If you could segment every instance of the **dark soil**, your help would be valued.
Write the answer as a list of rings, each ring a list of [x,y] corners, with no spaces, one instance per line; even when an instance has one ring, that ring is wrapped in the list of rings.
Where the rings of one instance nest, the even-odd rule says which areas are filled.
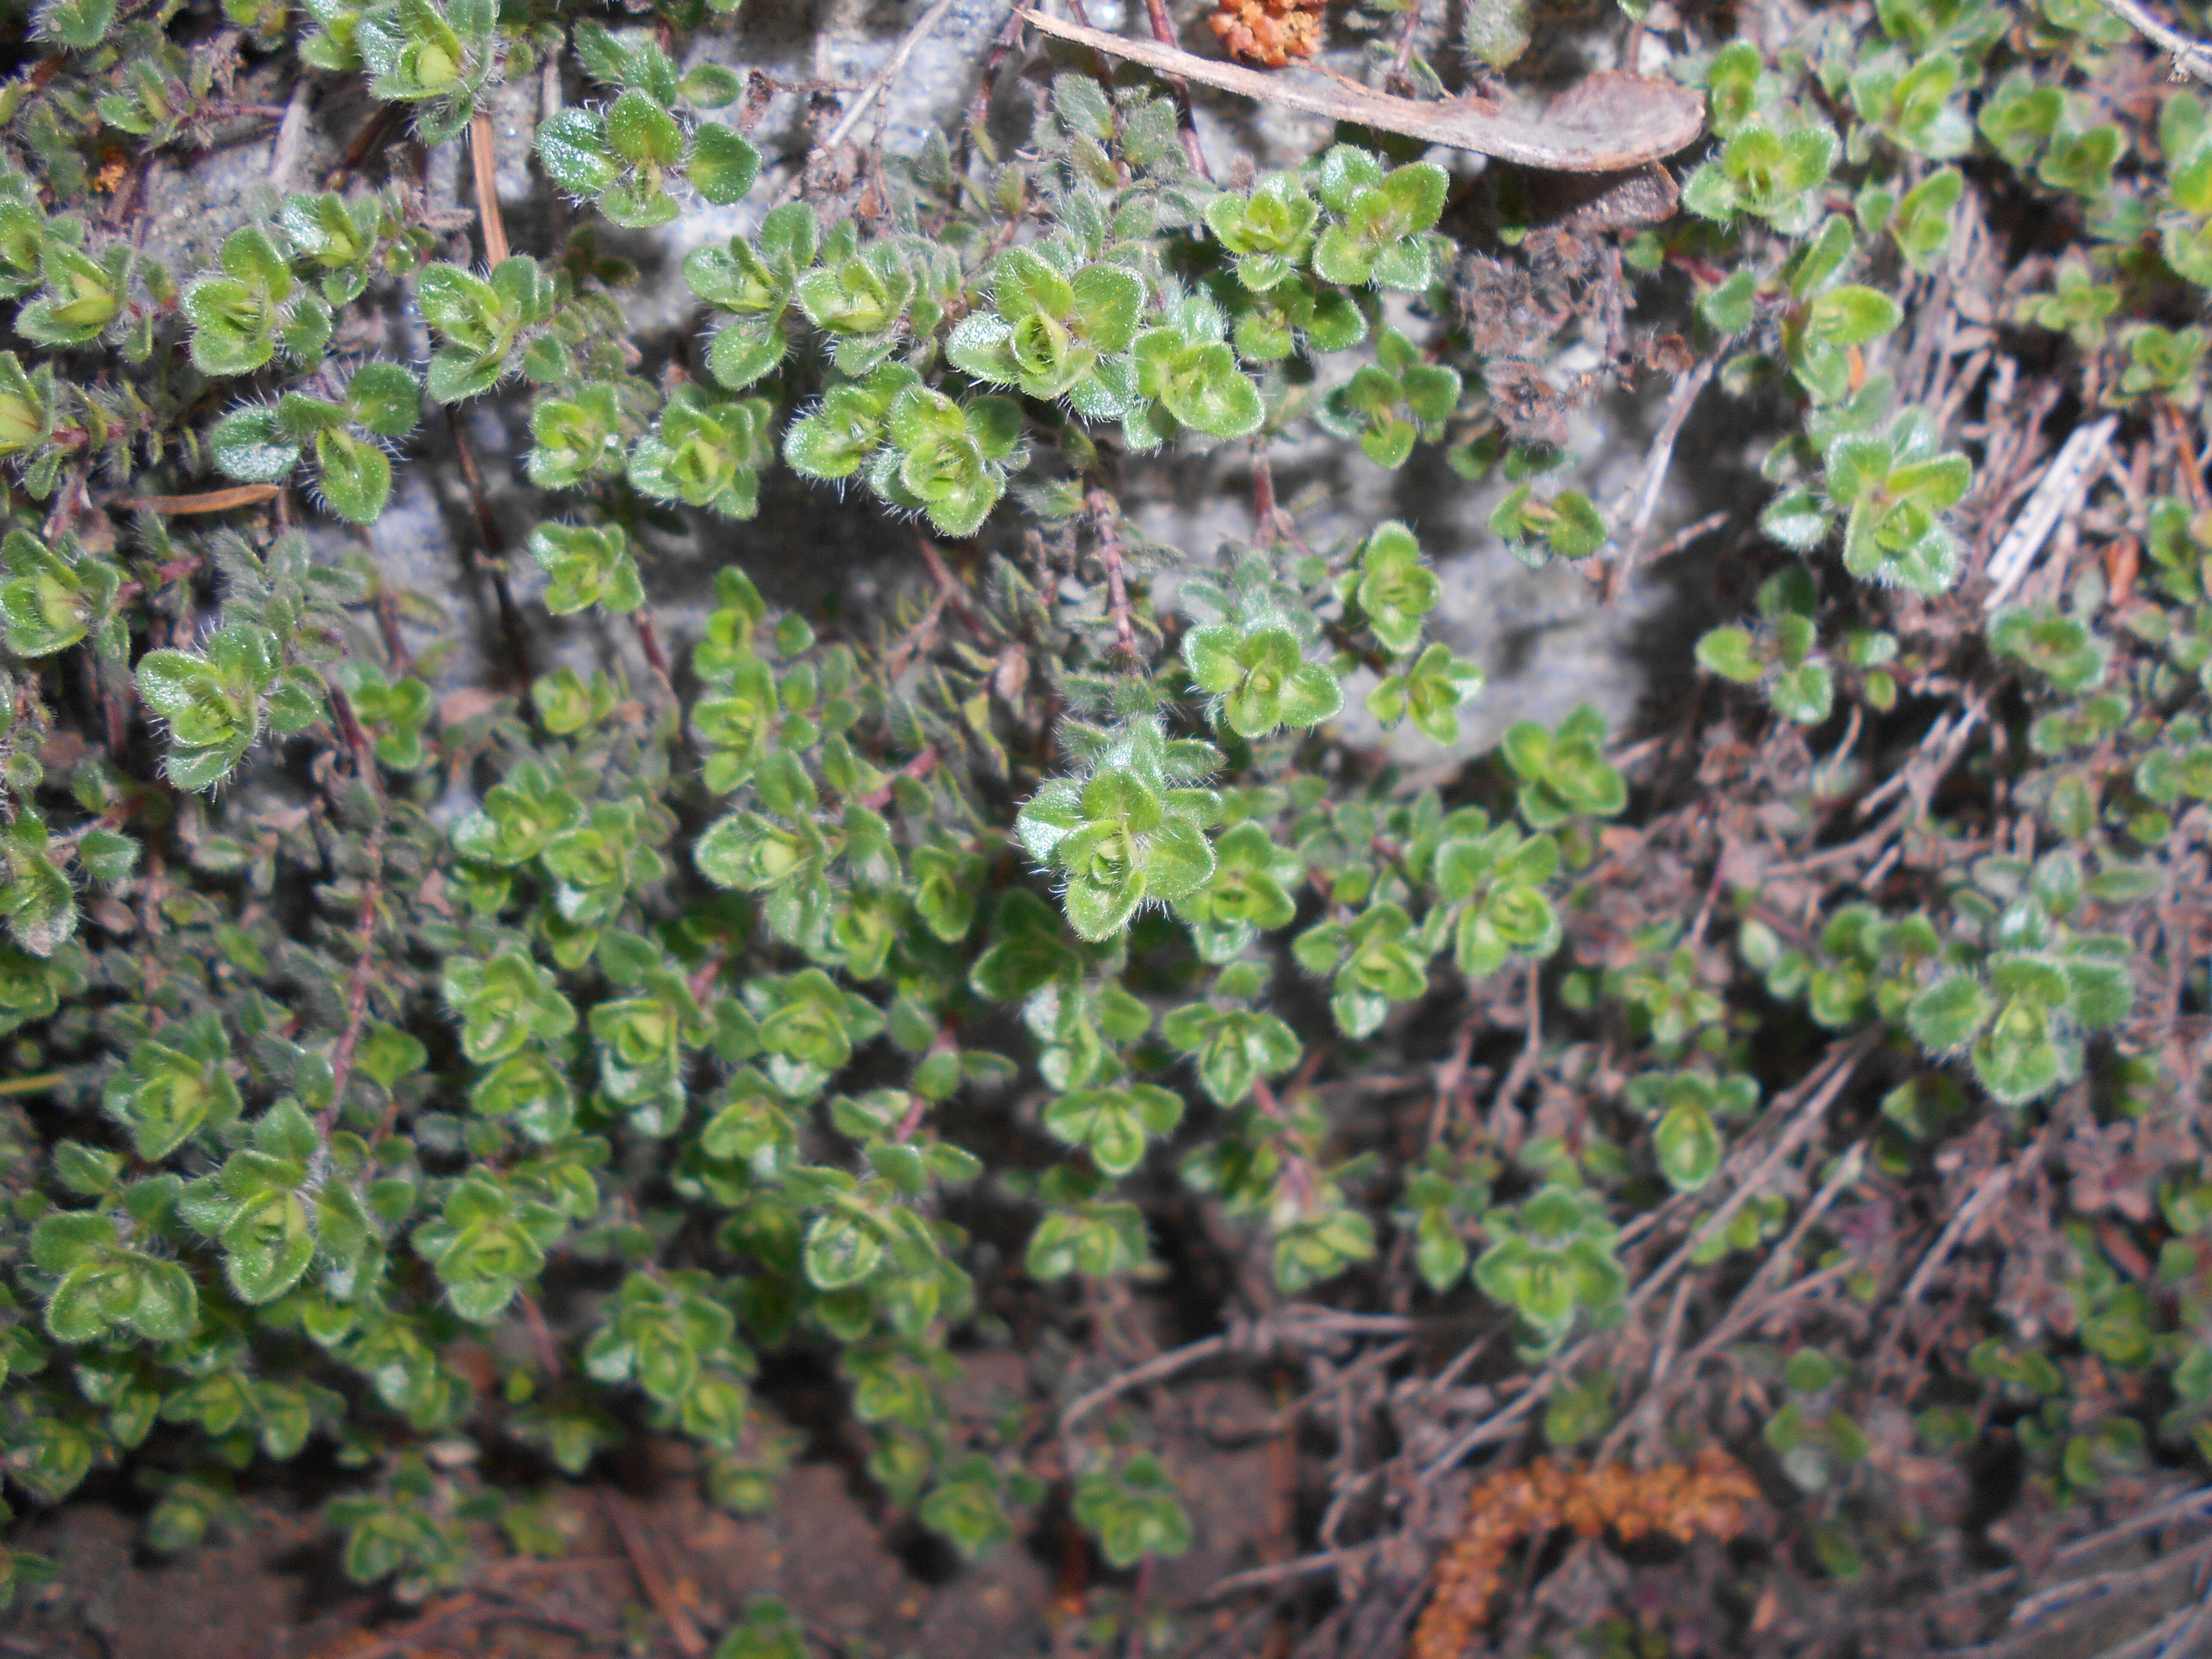
[[[489,1659],[575,1659],[616,1651],[675,1655],[684,1649],[653,1607],[604,1505],[606,1488],[589,1480],[561,1486],[548,1506],[568,1548],[558,1559],[514,1556],[488,1531],[483,1569],[466,1593],[410,1607],[348,1582],[336,1557],[336,1535],[296,1494],[279,1492],[246,1499],[251,1520],[173,1558],[146,1550],[127,1490],[74,1501],[23,1526],[17,1542],[56,1561],[59,1576],[0,1618],[0,1653],[54,1659],[377,1659],[404,1654]],[[1048,1508],[1036,1533],[969,1565],[908,1524],[887,1523],[859,1473],[830,1455],[798,1462],[781,1482],[775,1509],[757,1518],[731,1516],[707,1502],[684,1445],[659,1439],[631,1455],[619,1490],[669,1595],[710,1647],[755,1595],[778,1596],[803,1623],[813,1650],[862,1659],[961,1659],[1080,1651],[1093,1619],[1126,1605],[1131,1578],[1103,1569],[1062,1515]],[[1262,1392],[1242,1380],[1184,1381],[1173,1397],[1179,1485],[1196,1534],[1193,1551],[1157,1571],[1146,1606],[1175,1612],[1187,1640],[1234,1625],[1237,1615],[1198,1605],[1218,1579],[1271,1559],[1270,1518],[1284,1510],[1275,1486],[1285,1465]],[[974,1403],[1023,1391],[1026,1364],[1017,1353],[971,1354],[960,1392]]]

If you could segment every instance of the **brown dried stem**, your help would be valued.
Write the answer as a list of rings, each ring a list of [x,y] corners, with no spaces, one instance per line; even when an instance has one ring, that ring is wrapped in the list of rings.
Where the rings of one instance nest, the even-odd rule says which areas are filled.
[[[1402,95],[1412,92],[1409,69],[1423,15],[1423,0],[1409,0],[1393,64],[1385,81],[1385,90]]]
[[[330,1102],[318,1115],[317,1127],[325,1140],[337,1121],[357,1048],[365,1027],[379,908],[381,902],[381,861],[386,828],[380,818],[366,841],[368,872],[364,875],[356,928],[356,957],[348,981],[347,1024],[331,1053],[332,1086]],[[357,775],[374,796],[381,797],[374,749],[344,691],[334,684],[327,689]]]
[[[483,545],[475,562],[488,574],[492,582],[512,672],[520,688],[526,689],[534,678],[526,632],[507,577],[505,557],[506,538],[490,505],[475,454],[453,410],[447,410],[446,417],[462,477]]]
[[[1210,184],[1213,177],[1206,159],[1195,125],[1194,112],[1188,81],[1181,76],[1164,76],[1176,106],[1181,140],[1192,168]],[[1165,46],[1175,46],[1175,32],[1163,0],[1146,0],[1148,24],[1154,40]]]
[[[1133,664],[1141,661],[1141,653],[1136,640],[1127,590],[1119,525],[1118,503],[1102,488],[1094,483],[1086,489],[1085,499],[1098,537],[1100,557],[1106,571],[1109,597],[1109,614],[1114,627],[1117,647]]]
[[[672,1640],[686,1659],[701,1659],[709,1647],[685,1608],[675,1596],[645,1528],[625,1497],[611,1487],[602,1486],[599,1489],[604,1510],[630,1563],[632,1571],[652,1609],[667,1628]]]

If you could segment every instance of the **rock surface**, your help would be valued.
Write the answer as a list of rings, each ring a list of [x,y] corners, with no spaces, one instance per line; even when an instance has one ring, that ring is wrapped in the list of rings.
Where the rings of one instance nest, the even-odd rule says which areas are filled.
[[[1419,774],[1488,749],[1512,720],[1555,720],[1577,703],[1595,701],[1619,731],[1632,719],[1646,688],[1635,641],[1674,600],[1654,579],[1609,606],[1579,572],[1559,565],[1530,572],[1486,527],[1503,484],[1467,485],[1428,447],[1397,473],[1379,470],[1342,443],[1304,428],[1272,450],[1280,497],[1316,545],[1351,540],[1385,517],[1413,526],[1446,585],[1436,631],[1488,674],[1486,692],[1467,709],[1461,741],[1448,750],[1407,728],[1383,735],[1353,702],[1345,718]],[[697,204],[661,230],[609,236],[641,273],[623,308],[640,342],[696,360],[708,319],[681,276],[686,252],[750,230],[851,99],[886,64],[926,8],[921,0],[802,0],[746,7],[698,56],[769,75],[779,88],[751,134],[763,155],[763,183],[735,208]],[[760,517],[738,525],[695,519],[689,535],[657,538],[648,580],[672,648],[681,652],[708,605],[714,569],[736,559],[775,601],[805,606],[917,578],[909,532],[859,491],[840,496],[777,470],[765,477]],[[411,445],[416,460],[369,540],[391,578],[446,607],[471,611],[477,623],[441,666],[448,684],[480,684],[499,634],[473,509],[452,459],[446,415],[433,412]],[[150,175],[148,247],[182,276],[208,267],[229,230],[275,211],[276,131]],[[1012,0],[955,0],[848,140],[911,153],[931,131],[955,131],[977,91],[982,63],[1005,28]],[[1236,447],[1131,468],[1124,501],[1136,528],[1198,565],[1250,529],[1249,453]],[[492,102],[498,192],[515,250],[543,251],[557,237],[562,212],[530,150],[536,124],[559,105],[597,95],[565,62],[500,87]],[[1325,120],[1197,88],[1202,144],[1218,176],[1293,162],[1329,141]],[[512,558],[547,505],[520,477],[529,398],[511,391],[461,412]],[[1598,459],[1593,494],[1602,506],[1624,499],[1643,466],[1656,400],[1622,396],[1583,412],[1572,435],[1577,453]],[[287,167],[290,188],[315,187],[374,110],[356,88],[325,76],[309,90],[307,120]],[[391,160],[404,177],[414,170],[433,208],[471,205],[470,169],[459,142],[425,157],[400,146]],[[635,652],[625,631],[545,623],[540,665],[567,660],[582,667]],[[391,319],[393,355],[420,359],[428,346],[418,318],[404,310]],[[1098,27],[1143,30],[1142,8],[1094,0],[1088,15]],[[1182,45],[1211,56],[1216,50],[1199,6],[1182,4]],[[1678,484],[1663,501],[1651,541],[1680,519]],[[538,580],[523,556],[512,574],[526,603]],[[1440,150],[1434,158],[1467,175],[1480,160]],[[1357,67],[1356,42],[1333,53],[1343,69]],[[320,532],[337,545],[352,533],[329,526]]]

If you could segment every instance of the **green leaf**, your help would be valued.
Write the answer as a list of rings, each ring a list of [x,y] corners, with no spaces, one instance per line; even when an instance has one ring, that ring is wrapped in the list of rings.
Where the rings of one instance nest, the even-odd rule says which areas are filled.
[[[538,128],[536,138],[537,152],[549,178],[561,189],[582,198],[596,198],[618,178],[623,167],[611,151],[604,118],[596,112],[572,106],[561,111]]]
[[[78,51],[88,51],[100,44],[113,21],[116,8],[114,0],[41,0],[35,13],[34,31],[39,37]]]
[[[817,1217],[807,1231],[803,1254],[807,1280],[821,1291],[830,1291],[857,1285],[871,1277],[883,1260],[883,1245],[873,1222],[864,1215],[838,1209]]]
[[[1755,684],[1764,677],[1750,631],[1740,626],[1728,626],[1713,629],[1700,637],[1694,653],[1700,667],[1737,684]]]
[[[629,166],[672,167],[684,157],[683,133],[672,115],[646,91],[633,88],[623,92],[609,108],[605,118],[605,141],[611,154]]]
[[[1822,293],[1810,303],[1803,326],[1808,335],[1838,346],[1855,346],[1877,339],[1894,331],[1903,316],[1895,301],[1876,289],[1860,286],[1844,286]]]
[[[276,483],[286,477],[298,463],[302,445],[283,437],[276,427],[275,410],[248,409],[230,416],[217,425],[209,441],[217,465],[231,477],[249,483]]]
[[[554,615],[566,615],[598,606],[616,614],[627,614],[644,604],[644,593],[624,531],[617,524],[597,528],[546,524],[532,532],[530,544],[532,557],[551,580],[544,604]]]
[[[1938,981],[1918,993],[1905,1007],[1906,1025],[1923,1047],[1936,1054],[1951,1054],[1965,1048],[1985,1027],[1996,1011],[1994,1000],[1978,981],[1957,975]]]
[[[1420,640],[1424,617],[1442,599],[1442,585],[1432,569],[1425,563],[1414,535],[1404,523],[1391,520],[1371,532],[1361,552],[1361,576],[1356,592],[1370,629],[1387,650],[1401,656],[1413,651]]]
[[[1809,660],[1780,672],[1768,689],[1768,696],[1775,710],[1784,717],[1802,725],[1816,726],[1826,720],[1833,705],[1833,675],[1826,662]]]
[[[1717,1172],[1725,1146],[1707,1107],[1695,1100],[1681,1099],[1668,1110],[1655,1131],[1654,1144],[1662,1173],[1677,1191],[1693,1191],[1704,1186]]]
[[[347,389],[348,409],[353,421],[377,436],[397,439],[410,434],[420,421],[422,387],[415,374],[396,364],[371,362],[356,370]]]
[[[1148,1085],[1076,1090],[1058,1097],[1047,1106],[1043,1120],[1048,1131],[1066,1144],[1086,1148],[1102,1172],[1115,1177],[1133,1170],[1145,1154],[1149,1138],[1161,1138],[1171,1133],[1182,1115],[1183,1101],[1170,1091]]]
[[[1469,55],[1494,69],[1504,69],[1515,62],[1525,52],[1534,35],[1528,0],[1470,0],[1462,16],[1462,43]]]
[[[1972,1046],[1971,1059],[1974,1075],[1997,1101],[2007,1105],[2023,1105],[2055,1088],[2079,1066],[2078,1053],[2069,1053],[2073,1044],[2063,1048],[2052,1028],[2050,1011],[2031,1000],[2017,997],[2004,1006],[1986,1033]]]
[[[341,429],[318,433],[315,437],[316,478],[325,503],[334,513],[356,525],[372,526],[380,515],[389,498],[392,483],[392,465],[382,451],[369,442]]]
[[[1073,1507],[1077,1522],[1098,1540],[1102,1553],[1115,1569],[1126,1569],[1149,1557],[1174,1557],[1188,1552],[1194,1540],[1191,1523],[1163,1466],[1148,1454],[1131,1455],[1118,1470],[1087,1474],[1077,1482]]]
[[[687,173],[695,188],[710,204],[726,205],[739,202],[750,191],[759,171],[759,155],[753,146],[733,129],[714,123],[703,123],[694,131]]]

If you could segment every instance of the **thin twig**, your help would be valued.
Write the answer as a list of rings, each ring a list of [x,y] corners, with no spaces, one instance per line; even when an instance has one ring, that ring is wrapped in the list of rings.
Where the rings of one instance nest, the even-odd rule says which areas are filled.
[[[673,684],[672,673],[649,607],[646,605],[632,613],[633,622],[647,667],[680,716],[681,701]]]
[[[941,589],[934,597],[919,621],[896,646],[885,660],[884,684],[896,684],[915,657],[930,649],[935,641],[938,625],[948,602],[949,595]]]
[[[1654,1421],[1695,1379],[1705,1358],[1744,1328],[1771,1314],[1784,1303],[1802,1298],[1851,1270],[1856,1264],[1847,1261],[1820,1270],[1771,1294],[1765,1289],[1794,1258],[1797,1247],[1842,1193],[1856,1183],[1863,1172],[1866,1142],[1860,1142],[1845,1153],[1781,1245],[1767,1256],[1711,1331],[1677,1364],[1669,1358],[1689,1277],[1679,1279],[1667,1338],[1662,1340],[1660,1358],[1668,1364],[1655,1363],[1650,1387],[1601,1443],[1596,1461],[1602,1462],[1617,1455],[1630,1432],[1639,1425]]]
[[[812,148],[811,155],[825,154],[842,143],[866,112],[902,71],[913,52],[937,27],[951,8],[954,0],[936,0],[912,27],[879,71],[866,83],[826,137]],[[779,204],[796,198],[803,186],[807,169],[803,163],[779,195]]]
[[[1073,1401],[1061,1414],[1057,1426],[1062,1434],[1098,1407],[1135,1389],[1165,1378],[1231,1350],[1259,1353],[1269,1352],[1277,1343],[1310,1334],[1330,1334],[1397,1335],[1419,1328],[1419,1322],[1401,1316],[1349,1314],[1303,1304],[1291,1304],[1237,1330],[1200,1340],[1154,1357]]]
[[[385,828],[380,816],[366,841],[368,870],[364,876],[356,920],[356,960],[349,975],[347,997],[347,1023],[330,1055],[332,1083],[330,1102],[318,1115],[318,1131],[326,1141],[338,1118],[359,1042],[365,1029],[378,915],[382,898],[381,873]],[[380,803],[381,792],[374,750],[344,691],[333,683],[327,690],[358,779]]]
[[[335,1124],[366,1022],[378,911],[381,897],[380,872],[365,878],[356,921],[356,958],[349,980],[347,1000],[348,1022],[331,1053],[332,1091],[330,1103],[319,1115],[319,1127],[325,1137]],[[380,824],[368,838],[368,848],[373,863],[380,869],[383,828]]]
[[[526,690],[533,678],[527,635],[507,578],[505,535],[492,509],[474,453],[453,410],[444,411],[459,469],[483,544],[477,563],[490,575],[512,670],[519,686]]]
[[[2016,1162],[1991,1172],[1977,1184],[1975,1189],[1952,1218],[1905,1285],[1892,1328],[1899,1328],[1953,1252],[1979,1223],[1984,1212],[2008,1192],[2020,1169]]]
[[[2160,1557],[2150,1562],[2075,1579],[2023,1598],[2006,1616],[2008,1625],[2028,1626],[2081,1601],[2106,1597],[2123,1591],[2141,1592],[2148,1581],[2180,1568],[2193,1566],[2212,1555],[2212,1540],[2208,1539],[2175,1554]]]
[[[2193,1648],[2197,1635],[2209,1615],[2212,1615],[2212,1577],[2209,1577],[2204,1589],[2195,1604],[2190,1616],[2179,1630],[2166,1636],[2152,1656],[2152,1659],[2173,1659]]]
[[[2177,81],[2191,76],[2212,85],[2212,49],[2165,25],[2136,0],[2099,0],[2106,9],[2173,57],[2173,64],[2169,78]]]
[[[1870,1044],[1863,1038],[1851,1043],[1835,1045],[1796,1090],[1777,1099],[1774,1110],[1789,1114],[1790,1122],[1772,1150],[1661,1267],[1654,1271],[1627,1298],[1626,1312],[1632,1316],[1668,1285],[1691,1260],[1697,1249],[1762,1190],[1766,1180],[1814,1133],[1854,1073]],[[1569,1347],[1509,1404],[1462,1434],[1421,1469],[1419,1479],[1433,1480],[1480,1447],[1507,1437],[1600,1339],[1588,1336]]]
[[[1617,1454],[1629,1431],[1638,1424],[1662,1416],[1667,1407],[1695,1381],[1707,1359],[1744,1330],[1784,1309],[1838,1282],[1857,1267],[1847,1260],[1830,1265],[1795,1281],[1774,1293],[1748,1304],[1741,1295],[1720,1322],[1672,1367],[1672,1375],[1663,1389],[1650,1389],[1601,1444],[1595,1462],[1603,1462]],[[1753,1287],[1747,1284],[1746,1295]]]
[[[337,165],[326,177],[325,188],[336,189],[362,167],[369,155],[386,143],[404,118],[405,104],[397,102],[383,104],[347,147]]]
[[[544,1317],[542,1307],[536,1297],[526,1292],[520,1292],[517,1299],[546,1382],[551,1384],[561,1380],[564,1369],[557,1340]]]
[[[1163,77],[1169,88],[1176,109],[1181,141],[1193,169],[1210,184],[1213,178],[1206,159],[1195,125],[1194,112],[1188,81],[1180,76],[1168,75]],[[1173,27],[1163,0],[1145,0],[1149,26],[1154,40],[1165,46],[1173,47],[1176,44]]]
[[[1146,1605],[1152,1601],[1156,1574],[1156,1557],[1148,1553],[1139,1561],[1129,1598],[1129,1616],[1125,1651],[1127,1659],[1144,1659],[1149,1645],[1146,1633],[1144,1620]]]
[[[1494,1130],[1503,1113],[1513,1109],[1514,1102],[1534,1071],[1540,1054],[1541,1036],[1540,968],[1533,959],[1527,966],[1527,1014],[1523,1042],[1510,1069],[1492,1098],[1491,1114]]]
[[[1470,1077],[1470,1060],[1474,1042],[1481,1022],[1479,1017],[1471,1016],[1462,1022],[1451,1054],[1436,1067],[1432,1110],[1425,1143],[1434,1146]]]
[[[398,1626],[363,1645],[353,1645],[326,1650],[323,1659],[386,1659],[420,1646],[430,1633],[461,1617],[475,1616],[485,1610],[480,1599],[472,1593],[462,1593],[436,1605],[416,1618]]]
[[[1909,792],[1915,800],[1924,799],[1957,758],[1985,711],[1988,698],[1985,693],[1971,696],[1954,723],[1949,713],[1940,716],[1917,745],[1914,757],[1882,785],[1869,793],[1855,808],[1855,816],[1863,820],[1873,815],[1887,799],[1902,792]],[[1856,848],[1887,834],[1886,829],[1850,845]],[[1784,866],[1770,872],[1771,876],[1796,872],[1797,866]],[[1823,860],[1842,854],[1843,849],[1831,849],[1820,855]]]
[[[963,624],[973,634],[981,635],[982,631],[975,613],[968,604],[964,588],[948,564],[940,550],[928,538],[918,536],[916,541],[926,565],[939,591]]]
[[[859,798],[859,804],[872,810],[879,810],[892,799],[897,777],[918,780],[924,776],[937,765],[940,757],[938,750],[933,744],[926,747],[902,766],[894,776],[875,789]]]
[[[1085,503],[1093,518],[1108,582],[1109,614],[1115,629],[1117,648],[1133,663],[1140,660],[1141,654],[1135,638],[1126,580],[1116,502],[1102,487],[1093,484],[1085,492]]]
[[[1589,89],[1608,100],[1602,120],[1571,89],[1556,106],[1562,113],[1510,112],[1486,100],[1421,100],[1395,97],[1321,71],[1334,82],[1327,91],[1297,84],[1284,73],[1263,72],[1151,41],[1115,35],[1024,8],[1023,15],[1041,30],[1167,74],[1251,98],[1546,170],[1587,173],[1618,172],[1672,155],[1693,141],[1704,129],[1704,100],[1695,93],[1643,77],[1620,76]]]
[[[657,1559],[650,1540],[626,1498],[611,1486],[599,1488],[603,1507],[630,1562],[632,1571],[653,1611],[667,1628],[672,1641],[687,1659],[701,1659],[709,1647],[683,1605],[677,1600]]]
[[[1733,515],[1730,509],[1717,510],[1677,531],[1643,556],[1641,562],[1645,565],[1655,564],[1679,552],[1726,524]]]
[[[1873,1042],[1869,1036],[1832,1048],[1796,1091],[1806,1097],[1790,1107],[1791,1120],[1774,1146],[1755,1170],[1695,1229],[1674,1255],[1630,1296],[1627,1306],[1631,1313],[1656,1293],[1708,1239],[1718,1233],[1735,1214],[1763,1190],[1768,1179],[1821,1127],[1827,1111],[1850,1081]]]
[[[2172,1612],[2155,1625],[2120,1646],[2101,1651],[2097,1659],[2164,1659],[2172,1651],[2172,1639],[2178,1632],[2191,1632],[2206,1611],[2203,1601]],[[2049,1632],[2030,1630],[1972,1648],[1940,1650],[1939,1659],[1996,1659],[1999,1656],[2049,1645]]]
[[[2185,1518],[2201,1518],[2204,1511],[2212,1510],[2212,1486],[2173,1498],[2156,1508],[2129,1518],[2090,1536],[2063,1546],[2052,1555],[2049,1565],[2058,1566],[2083,1559],[2116,1543]]]
[[[1215,1335],[1171,1350],[1122,1373],[1073,1401],[1061,1413],[1058,1426],[1062,1434],[1096,1408],[1133,1389],[1169,1376],[1227,1351],[1231,1342],[1226,1335]]]
[[[1609,603],[1621,592],[1639,557],[1642,543],[1656,509],[1671,465],[1672,454],[1697,398],[1715,372],[1718,360],[1717,354],[1703,358],[1688,374],[1677,380],[1670,394],[1667,411],[1648,459],[1628,533],[1607,574],[1605,596]]]
[[[1208,1602],[1244,1591],[1261,1589],[1333,1571],[1359,1562],[1376,1550],[1374,1543],[1309,1554],[1285,1563],[1255,1568],[1228,1576],[1213,1583],[1197,1600]]]
[[[1408,73],[1418,33],[1423,19],[1423,0],[1409,0],[1393,64],[1385,80],[1385,89],[1395,94],[1407,94],[1413,91]]]
[[[2154,397],[2150,402],[2157,420],[2165,425],[2175,451],[2176,470],[2197,511],[2212,510],[2212,489],[2209,489],[2203,474],[2203,463],[2190,437],[2188,423],[2171,398],[2161,394]]]
[[[1864,1172],[1867,1142],[1860,1140],[1836,1161],[1831,1174],[1780,1245],[1769,1254],[1744,1287],[1747,1292],[1785,1273],[1799,1246],[1840,1195],[1856,1183]]]
[[[1271,461],[1264,448],[1255,442],[1252,483],[1256,538],[1263,545],[1271,544],[1278,539],[1279,514]]]
[[[984,131],[1002,67],[1020,40],[1024,21],[1018,10],[1012,11],[985,62],[976,94],[963,125],[959,164],[964,173],[976,135]]]

